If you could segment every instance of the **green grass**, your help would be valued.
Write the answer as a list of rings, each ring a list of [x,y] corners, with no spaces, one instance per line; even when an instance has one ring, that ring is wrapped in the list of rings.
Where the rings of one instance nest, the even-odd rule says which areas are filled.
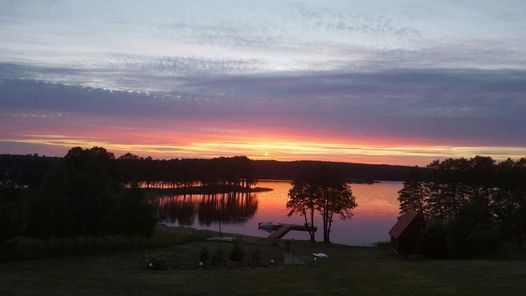
[[[204,231],[199,231],[188,228],[172,229],[160,226],[156,228],[154,235],[150,238],[134,237],[133,243],[129,237],[121,236],[110,237],[103,239],[94,239],[92,238],[88,241],[82,238],[75,240],[67,240],[53,239],[48,242],[38,240],[24,237],[19,239],[16,247],[14,253],[10,253],[8,258],[0,255],[1,261],[12,261],[31,260],[45,258],[77,255],[100,254],[106,254],[116,252],[135,250],[153,249],[161,247],[170,246],[196,241],[201,241],[212,235],[212,232]]]
[[[99,247],[94,253],[78,250],[57,257],[43,258],[46,254],[56,256],[54,252],[47,253],[38,248],[41,259],[0,263],[0,295],[193,295],[523,295],[526,290],[526,261],[458,260],[404,260],[391,256],[386,249],[351,247],[294,241],[292,245],[293,254],[310,261],[310,253],[322,251],[330,255],[328,260],[300,266],[282,266],[281,259],[286,247],[284,241],[277,246],[266,239],[247,237],[240,237],[247,261],[255,248],[260,250],[265,267],[251,268],[245,263],[228,263],[224,266],[197,267],[201,248],[206,244],[211,256],[219,246],[223,249],[227,260],[233,243],[206,242],[201,239],[212,233],[185,229],[168,229],[160,226],[153,240],[132,246],[122,243],[107,242],[111,247]],[[164,258],[169,263],[166,270],[152,271],[144,267],[145,248],[148,248],[148,256]],[[275,265],[270,264],[270,259],[276,259]],[[26,251],[36,246],[26,246]]]

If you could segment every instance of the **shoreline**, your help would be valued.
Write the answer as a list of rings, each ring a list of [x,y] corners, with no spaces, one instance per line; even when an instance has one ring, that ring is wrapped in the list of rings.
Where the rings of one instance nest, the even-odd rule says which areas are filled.
[[[147,192],[161,193],[166,194],[180,195],[193,194],[213,194],[236,193],[251,193],[272,191],[274,189],[264,187],[244,188],[232,186],[196,186],[198,187],[180,188],[140,188]]]

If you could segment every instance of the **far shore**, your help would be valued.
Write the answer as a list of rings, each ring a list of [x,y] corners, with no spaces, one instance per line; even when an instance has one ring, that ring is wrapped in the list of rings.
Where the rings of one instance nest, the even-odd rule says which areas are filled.
[[[262,187],[254,187],[248,188],[237,186],[228,186],[198,186],[175,188],[164,188],[160,187],[142,188],[144,190],[150,192],[157,193],[178,195],[191,194],[213,194],[236,193],[252,193],[272,191],[272,188]],[[373,184],[378,183],[381,181],[375,180],[353,179],[348,182],[350,184]],[[293,180],[277,179],[262,179],[258,182],[284,182],[291,183]]]
[[[142,188],[149,192],[178,195],[189,194],[212,194],[235,193],[246,193],[261,192],[272,191],[272,188],[259,187],[249,188],[234,186],[194,186],[196,187],[174,188]]]

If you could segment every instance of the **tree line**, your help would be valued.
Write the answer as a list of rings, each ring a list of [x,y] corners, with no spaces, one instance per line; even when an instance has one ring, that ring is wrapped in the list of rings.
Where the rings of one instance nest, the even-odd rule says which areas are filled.
[[[232,157],[222,157],[210,159],[154,159],[150,157],[140,157],[131,153],[127,153],[116,158],[112,153],[107,162],[106,172],[117,181],[127,185],[138,184],[142,187],[153,188],[179,188],[201,186],[221,186],[243,188],[249,188],[257,182],[256,168],[253,161],[244,156]],[[0,179],[9,180],[23,186],[38,187],[44,178],[44,174],[52,168],[59,166],[68,161],[66,158],[40,156],[36,155],[0,155]],[[68,154],[78,152],[80,148],[76,147],[71,149]]]
[[[450,257],[482,257],[491,255],[501,247],[512,245],[521,248],[526,238],[526,158],[515,161],[510,159],[498,162],[489,157],[477,156],[469,159],[463,158],[435,161],[428,165],[425,175],[418,167],[413,168],[409,174],[403,188],[399,193],[400,208],[401,212],[409,210],[423,212],[425,219],[425,229],[420,241],[420,251],[428,256],[441,258]]]
[[[0,243],[16,243],[16,238],[21,235],[47,240],[52,238],[96,240],[111,235],[128,235],[132,241],[134,236],[149,236],[158,220],[158,203],[146,197],[144,187],[183,188],[198,186],[212,187],[221,186],[234,190],[251,188],[257,181],[252,161],[245,157],[220,158],[210,159],[187,159],[155,160],[150,157],[144,158],[128,153],[118,157],[101,147],[86,149],[74,146],[63,158],[32,155],[22,156],[0,155],[0,236]]]
[[[77,147],[69,150],[65,157],[46,170],[41,180],[29,186],[14,178],[2,178],[0,182],[0,244],[16,244],[18,236],[28,236],[43,240],[58,239],[84,239],[88,242],[111,235],[128,235],[133,243],[134,236],[149,236],[157,222],[157,210],[155,204],[150,202],[137,186],[125,187],[116,176],[112,164],[115,160],[114,155],[103,148],[97,147],[86,149]]]
[[[127,183],[135,183],[139,182],[143,183],[145,187],[154,187],[175,188],[201,186],[223,186],[235,188],[243,188],[248,189],[257,182],[256,171],[252,161],[246,157],[242,156],[230,157],[231,158],[222,157],[210,159],[181,159],[159,160],[150,157],[142,158],[130,153],[126,153],[115,160],[115,165],[122,182]]]
[[[302,177],[306,171],[314,171],[323,166],[336,170],[345,178],[347,182],[356,183],[372,183],[377,180],[394,181],[403,181],[412,167],[406,166],[380,164],[369,164],[351,163],[337,162],[315,161],[286,161],[264,160],[254,160],[254,164],[256,168],[258,179],[265,179],[294,180]]]
[[[154,159],[150,157],[140,157],[129,152],[112,160],[112,173],[122,181],[131,184],[137,182],[142,182],[142,186],[149,187],[181,188],[196,186],[225,186],[248,187],[252,185],[259,179],[293,180],[301,177],[306,170],[314,170],[321,166],[330,166],[340,171],[348,182],[360,182],[371,183],[377,180],[403,181],[412,167],[398,166],[312,161],[291,161],[251,160],[245,157],[216,158],[212,159]],[[64,161],[63,157],[48,157],[35,155],[0,155],[0,178],[14,180],[19,184],[30,186],[39,186],[46,171]]]

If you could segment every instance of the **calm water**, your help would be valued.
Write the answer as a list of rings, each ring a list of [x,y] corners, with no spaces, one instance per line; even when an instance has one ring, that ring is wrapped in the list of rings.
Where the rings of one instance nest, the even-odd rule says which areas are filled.
[[[262,181],[257,184],[258,187],[272,188],[273,191],[254,193],[237,193],[209,195],[189,195],[167,196],[161,198],[161,217],[168,226],[186,226],[201,229],[219,230],[219,220],[221,220],[222,232],[237,233],[265,237],[270,233],[258,229],[258,222],[267,221],[286,223],[304,224],[303,217],[299,216],[288,217],[286,208],[287,194],[291,186],[289,182],[279,181]],[[358,204],[352,219],[343,221],[336,217],[332,227],[331,242],[352,245],[369,245],[376,242],[388,240],[388,232],[397,219],[398,213],[397,193],[402,187],[402,182],[380,182],[372,185],[364,184],[352,184],[351,187]],[[308,239],[308,232],[290,232],[284,238]],[[320,218],[315,223],[319,229],[316,235],[316,240],[321,240],[323,235]]]

